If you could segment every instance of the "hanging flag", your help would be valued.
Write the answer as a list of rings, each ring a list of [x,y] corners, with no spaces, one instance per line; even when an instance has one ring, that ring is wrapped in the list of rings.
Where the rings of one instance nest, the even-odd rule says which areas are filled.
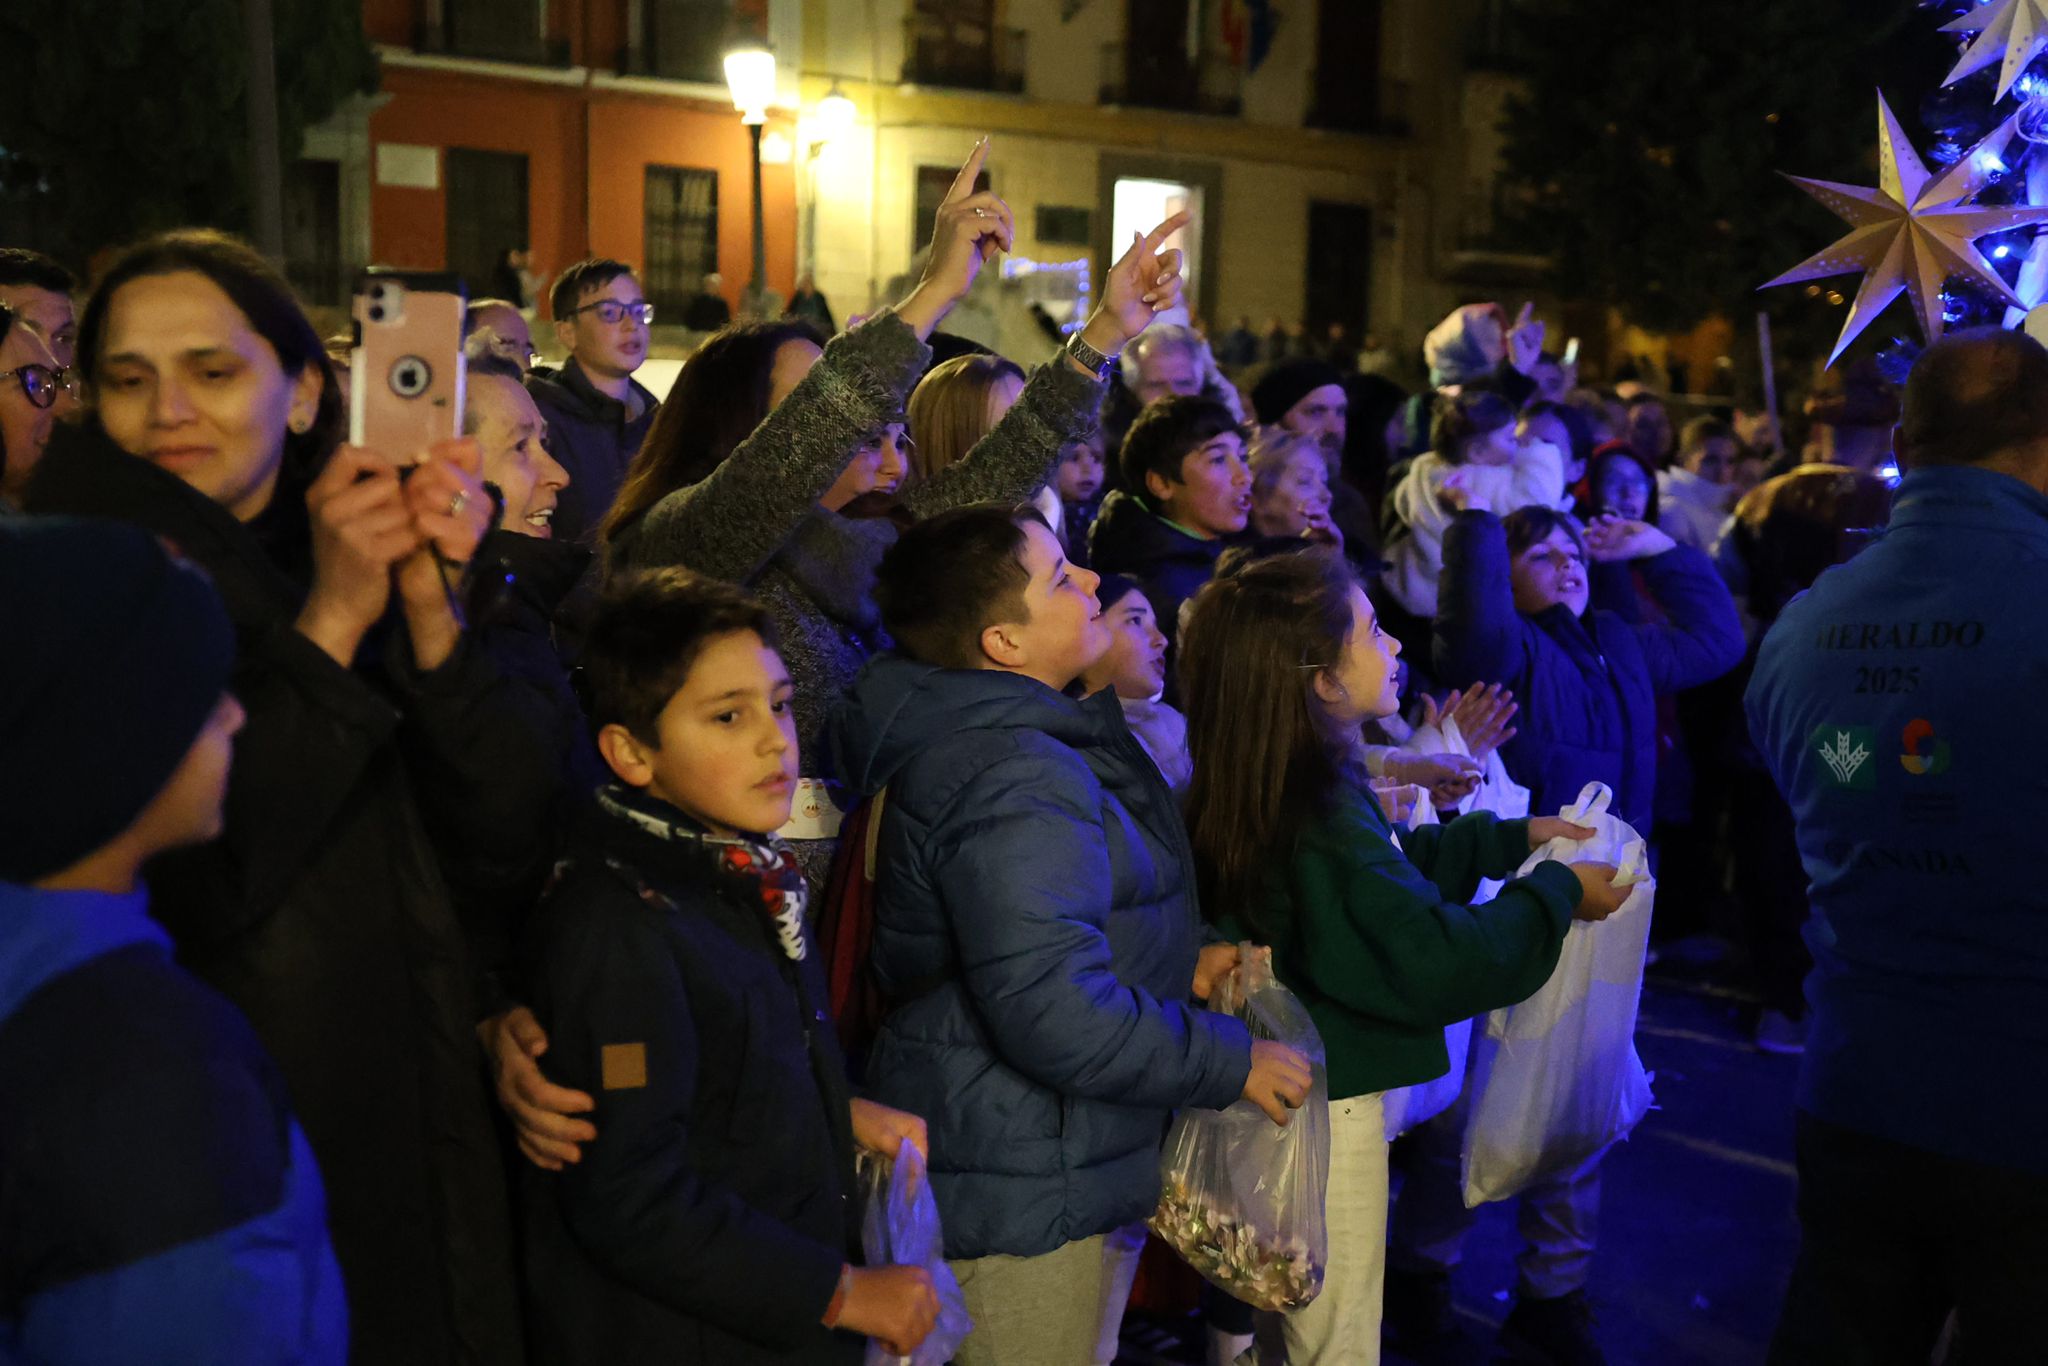
[[[1279,18],[1270,0],[1221,0],[1220,24],[1224,41],[1231,53],[1233,64],[1248,72],[1255,72],[1269,55]]]

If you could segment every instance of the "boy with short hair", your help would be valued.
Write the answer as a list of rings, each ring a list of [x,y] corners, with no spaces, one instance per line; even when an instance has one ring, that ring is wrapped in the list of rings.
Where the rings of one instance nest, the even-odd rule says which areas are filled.
[[[769,834],[787,822],[798,765],[790,686],[764,606],[734,586],[669,568],[625,579],[607,597],[591,627],[585,657],[599,746],[612,777],[535,920],[530,973],[552,1081],[593,1095],[596,1136],[562,1172],[523,1171],[536,1366],[636,1362],[805,1363],[859,1360],[863,1333],[906,1355],[930,1332],[938,1304],[922,1268],[853,1266],[860,1212],[853,1191],[855,1144],[894,1157],[905,1139],[924,1149],[924,1121],[850,1096],[820,967],[805,930],[806,882],[791,852]]]
[[[1122,487],[1104,500],[1090,536],[1090,564],[1099,571],[1122,574],[1140,581],[1155,607],[1161,629],[1171,642],[1176,638],[1181,605],[1212,577],[1223,548],[1244,538],[1251,505],[1251,478],[1244,458],[1245,432],[1240,423],[1222,403],[1195,396],[1169,398],[1147,408],[1132,426],[1118,455]]]
[[[0,1360],[71,1366],[180,1361],[245,1366],[281,1361],[340,1366],[347,1356],[347,1312],[316,1162],[288,1104],[282,1079],[247,1022],[227,1001],[173,964],[168,936],[151,918],[140,869],[154,854],[216,837],[241,709],[226,689],[234,657],[233,628],[211,585],[138,527],[56,519],[0,521],[0,639],[0,733],[8,736],[7,778],[0,788],[0,1330]]]
[[[588,543],[615,497],[650,426],[659,400],[631,376],[647,359],[652,310],[630,265],[607,258],[588,258],[563,270],[550,295],[556,338],[570,354],[561,369],[549,375],[531,374],[526,382],[547,424],[552,454],[567,471],[571,481],[561,494],[552,525],[557,538]]]
[[[983,505],[946,512],[910,528],[881,560],[875,592],[883,623],[900,650],[871,662],[835,719],[838,769],[865,797],[889,789],[877,841],[873,968],[892,1009],[882,1023],[867,1074],[878,1097],[933,1117],[932,1179],[950,1259],[977,1326],[954,1359],[962,1366],[1065,1366],[1091,1360],[1103,1318],[1103,1234],[1145,1218],[1157,1203],[1160,1138],[1172,1109],[1253,1100],[1279,1123],[1305,1096],[1310,1071],[1297,1052],[1251,1038],[1240,1021],[1193,1005],[1237,958],[1234,946],[1203,948],[1194,867],[1176,803],[1159,771],[1130,732],[1113,690],[1079,701],[1065,692],[1111,645],[1090,571],[1072,567],[1036,511]]]

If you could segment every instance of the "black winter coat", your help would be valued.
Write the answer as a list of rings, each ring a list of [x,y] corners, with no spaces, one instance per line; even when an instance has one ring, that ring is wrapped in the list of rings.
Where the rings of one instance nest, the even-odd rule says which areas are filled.
[[[692,854],[608,811],[592,814],[528,938],[535,1010],[551,1041],[545,1065],[551,1080],[595,1096],[597,1138],[561,1173],[521,1169],[535,1362],[545,1366],[858,1362],[863,1340],[820,1324],[857,1237],[849,1095],[817,951],[794,963],[783,954],[764,910],[711,878]]]
[[[180,962],[240,1006],[279,1065],[327,1186],[331,1233],[349,1296],[352,1360],[368,1366],[500,1366],[522,1360],[505,1182],[475,1033],[468,954],[446,884],[444,860],[477,887],[518,874],[553,791],[554,756],[528,728],[493,658],[470,637],[439,670],[419,672],[401,628],[386,633],[380,664],[346,670],[292,627],[305,589],[275,561],[305,555],[304,507],[284,485],[258,524],[245,525],[185,483],[86,429],[49,451],[28,494],[32,511],[112,517],[154,530],[213,575],[238,630],[238,657],[231,685],[249,717],[237,740],[221,839],[156,861],[148,872],[155,914],[173,936]]]
[[[596,578],[591,550],[578,545],[493,529],[478,546],[468,604],[468,623],[486,644],[508,680],[507,701],[525,715],[525,727],[552,742],[558,787],[544,823],[534,830],[523,866],[470,887],[459,868],[450,869],[452,888],[477,971],[476,998],[479,1014],[495,1014],[522,1000],[516,950],[527,917],[592,794],[609,778],[572,679],[581,651],[582,627],[596,600]]]
[[[1160,631],[1172,642],[1177,641],[1181,605],[1213,577],[1217,562],[1225,548],[1250,538],[1242,536],[1205,541],[1189,535],[1149,510],[1140,499],[1123,489],[1107,495],[1089,533],[1090,566],[1098,573],[1118,573],[1140,581],[1153,607]]]

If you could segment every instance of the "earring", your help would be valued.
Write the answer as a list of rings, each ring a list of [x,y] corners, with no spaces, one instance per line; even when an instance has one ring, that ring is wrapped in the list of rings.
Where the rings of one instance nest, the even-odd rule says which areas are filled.
[[[288,421],[288,428],[295,435],[303,435],[308,431],[311,424],[309,420],[295,413]]]

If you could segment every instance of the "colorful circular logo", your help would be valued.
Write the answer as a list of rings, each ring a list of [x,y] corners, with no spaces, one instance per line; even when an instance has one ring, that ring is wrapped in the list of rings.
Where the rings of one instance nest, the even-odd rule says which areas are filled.
[[[1911,775],[1928,776],[1940,774],[1949,768],[1951,759],[1951,746],[1936,736],[1933,724],[1925,719],[1914,719],[1905,726],[1902,736],[1903,752],[1900,757],[1901,766]]]

